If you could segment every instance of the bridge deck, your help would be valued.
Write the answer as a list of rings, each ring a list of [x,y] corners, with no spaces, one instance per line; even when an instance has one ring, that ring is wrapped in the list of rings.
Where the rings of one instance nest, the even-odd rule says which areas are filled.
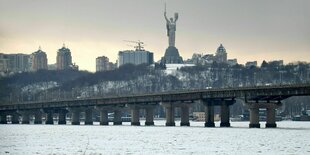
[[[119,105],[126,104],[137,104],[148,103],[171,102],[175,102],[194,101],[198,100],[219,99],[227,99],[242,98],[253,101],[258,100],[263,100],[268,101],[270,100],[279,101],[292,96],[306,96],[310,95],[310,84],[302,84],[298,85],[291,85],[269,86],[250,87],[234,88],[207,89],[197,90],[181,90],[175,91],[150,94],[131,95],[125,96],[99,97],[76,99],[72,99],[49,101],[40,101],[28,102],[13,104],[0,105],[0,111],[9,110],[20,110],[44,108],[64,108],[69,107],[92,106]]]

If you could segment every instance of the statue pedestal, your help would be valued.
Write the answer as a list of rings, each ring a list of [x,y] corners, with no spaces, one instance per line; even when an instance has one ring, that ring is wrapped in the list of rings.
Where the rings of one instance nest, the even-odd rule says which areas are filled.
[[[177,48],[173,46],[169,46],[166,50],[164,57],[162,57],[161,62],[167,64],[179,64],[183,63],[183,60],[181,56],[180,56]]]

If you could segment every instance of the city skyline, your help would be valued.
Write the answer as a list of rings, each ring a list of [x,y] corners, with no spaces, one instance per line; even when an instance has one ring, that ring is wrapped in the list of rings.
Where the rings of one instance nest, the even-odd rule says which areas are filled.
[[[128,1],[93,1],[89,2],[79,1],[56,1],[52,3],[48,1],[8,1],[0,0],[0,53],[21,53],[30,54],[36,51],[40,45],[47,55],[49,64],[56,63],[57,50],[65,43],[72,53],[72,60],[83,70],[95,71],[96,67],[95,59],[100,56],[105,55],[114,63],[117,58],[117,52],[133,48],[128,46],[123,40],[142,40],[146,45],[145,49],[154,53],[154,58],[156,62],[163,56],[168,45],[164,15],[164,1],[156,1],[148,2],[140,0]],[[176,34],[176,46],[179,50],[180,54],[185,60],[191,57],[193,53],[214,54],[221,42],[227,50],[229,60],[236,57],[239,63],[243,64],[247,61],[257,60],[259,64],[264,60],[277,60],[282,59],[286,63],[294,61],[309,61],[310,55],[309,49],[310,35],[310,21],[309,17],[310,12],[306,7],[310,4],[307,0],[293,1],[269,1],[249,2],[242,0],[232,2],[228,1],[197,1],[193,2],[172,0],[167,2],[167,16],[172,17],[174,12],[179,12],[179,17]]]

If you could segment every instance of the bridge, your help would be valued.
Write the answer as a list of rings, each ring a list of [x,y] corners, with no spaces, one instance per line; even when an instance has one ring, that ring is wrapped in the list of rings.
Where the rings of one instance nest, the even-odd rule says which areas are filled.
[[[229,119],[230,113],[229,107],[234,104],[236,99],[243,99],[250,112],[250,128],[260,128],[259,117],[259,109],[265,108],[267,112],[266,119],[266,127],[276,127],[275,110],[282,105],[281,101],[293,96],[310,96],[310,84],[303,84],[299,85],[262,86],[256,87],[228,88],[214,89],[192,90],[186,90],[160,93],[124,96],[86,98],[80,99],[70,99],[50,101],[39,101],[10,104],[0,104],[0,124],[7,124],[7,116],[11,116],[11,120],[12,124],[30,124],[30,116],[34,116],[34,124],[42,124],[42,116],[46,114],[46,120],[45,124],[53,124],[53,114],[58,113],[58,124],[66,124],[66,114],[71,112],[71,125],[80,125],[80,113],[85,112],[85,125],[93,125],[93,111],[97,109],[100,113],[100,125],[108,125],[108,112],[114,112],[113,125],[122,125],[122,111],[128,107],[131,112],[131,125],[140,125],[140,121],[139,110],[145,110],[145,125],[154,125],[154,108],[159,105],[165,107],[166,119],[166,126],[175,126],[175,108],[181,108],[181,126],[190,126],[189,119],[189,109],[193,103],[198,102],[202,103],[205,107],[205,127],[214,127],[214,106],[220,106],[221,112],[221,127],[229,127],[230,123]],[[21,123],[19,118],[21,116]]]

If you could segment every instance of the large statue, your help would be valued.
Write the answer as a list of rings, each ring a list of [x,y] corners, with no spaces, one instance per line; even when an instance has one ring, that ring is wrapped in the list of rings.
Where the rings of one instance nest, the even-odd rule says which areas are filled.
[[[175,46],[175,40],[176,22],[178,19],[178,13],[176,13],[174,14],[174,18],[170,18],[170,21],[167,17],[166,12],[166,6],[165,4],[165,9],[164,16],[166,20],[167,34],[169,42],[169,45],[165,52],[165,54],[162,58],[161,61],[161,63],[166,64],[178,64],[183,63],[183,59],[182,58],[179,54],[179,52],[177,48]]]
[[[166,6],[165,9],[164,16],[166,20],[167,34],[167,35],[169,39],[169,46],[171,46],[175,47],[175,36],[176,26],[176,22],[178,19],[178,13],[175,13],[174,15],[174,19],[172,18],[170,18],[170,21],[167,17],[166,12]]]

